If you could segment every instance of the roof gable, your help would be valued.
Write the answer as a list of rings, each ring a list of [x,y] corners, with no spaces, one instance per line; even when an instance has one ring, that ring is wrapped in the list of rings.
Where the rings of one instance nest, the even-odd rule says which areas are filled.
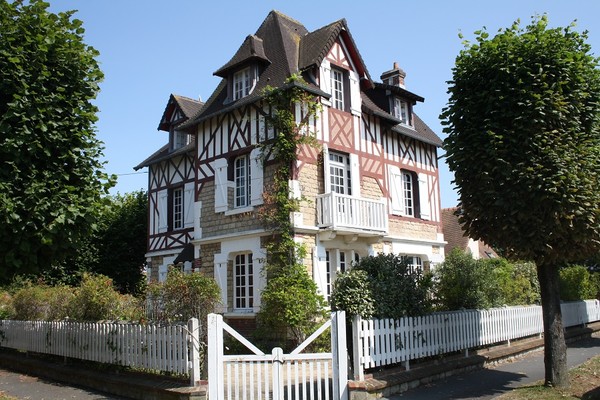
[[[320,66],[324,59],[329,58],[335,60],[343,66],[347,65],[350,66],[350,62],[354,65],[359,76],[366,79],[367,83],[366,87],[372,87],[372,81],[365,64],[350,33],[345,18],[305,35],[301,40],[299,50],[299,69],[302,70],[315,66]],[[346,49],[348,53],[341,54],[342,49]]]
[[[157,129],[159,130],[168,131],[173,124],[179,124],[187,120],[198,113],[204,104],[201,101],[182,96],[171,94],[164,111]]]

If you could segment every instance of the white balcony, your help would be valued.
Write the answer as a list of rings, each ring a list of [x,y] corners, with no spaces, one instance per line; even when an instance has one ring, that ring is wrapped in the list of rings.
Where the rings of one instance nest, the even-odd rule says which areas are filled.
[[[360,236],[370,236],[387,234],[388,230],[388,221],[385,200],[373,200],[334,193],[328,193],[317,196],[317,223],[319,228],[324,228],[341,233],[357,234]]]

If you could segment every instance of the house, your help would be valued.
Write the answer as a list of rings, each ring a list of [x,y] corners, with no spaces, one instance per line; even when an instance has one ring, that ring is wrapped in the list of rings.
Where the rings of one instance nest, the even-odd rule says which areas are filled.
[[[300,74],[307,83],[301,87],[313,95],[323,107],[311,124],[320,148],[301,147],[290,181],[292,195],[305,198],[300,211],[292,214],[295,239],[306,246],[308,254],[305,264],[324,297],[329,297],[336,273],[349,269],[355,260],[382,252],[403,255],[417,268],[427,269],[444,260],[444,241],[441,222],[437,150],[442,141],[416,114],[415,107],[425,99],[405,88],[405,72],[395,62],[392,69],[383,73],[379,83],[371,78],[345,20],[340,20],[310,32],[299,22],[277,11],[271,11],[254,34],[247,36],[228,62],[213,73],[223,79],[205,104],[176,96],[170,98],[158,128],[170,133],[170,143],[135,168],[149,167],[149,209],[148,259],[152,277],[160,279],[179,254],[185,251],[194,268],[216,279],[221,289],[221,311],[231,324],[250,318],[261,308],[260,294],[266,283],[261,271],[265,257],[265,240],[271,234],[260,220],[258,212],[264,201],[263,194],[273,177],[274,165],[261,159],[259,144],[273,138],[273,132],[265,127],[265,115],[270,111],[264,101],[264,87],[281,87],[291,74]]]
[[[462,251],[468,252],[472,255],[474,259],[479,259],[494,258],[498,257],[497,253],[489,246],[480,240],[475,240],[466,236],[466,235],[460,224],[456,213],[459,208],[453,207],[455,208],[445,208],[441,210],[442,214],[442,228],[445,239],[447,243],[445,246],[445,254],[450,254],[450,252],[456,248],[458,248]]]

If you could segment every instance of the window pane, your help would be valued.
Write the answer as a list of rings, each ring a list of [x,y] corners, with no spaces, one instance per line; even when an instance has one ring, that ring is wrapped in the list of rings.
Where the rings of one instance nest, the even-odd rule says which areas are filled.
[[[332,68],[330,77],[331,89],[331,101],[334,108],[342,110],[344,109],[343,77],[343,73],[340,71]]]
[[[173,229],[181,229],[183,226],[183,190],[180,188],[173,190]]]
[[[252,259],[252,253],[240,254],[235,257],[234,274],[234,292],[235,296],[234,301],[234,308],[239,310],[242,309],[252,309],[254,302],[253,290],[254,286],[254,279]]]
[[[250,205],[250,162],[249,158],[247,155],[241,156],[235,159],[234,170],[235,194],[235,207],[245,207]]]
[[[404,207],[404,213],[409,216],[414,216],[414,201],[413,194],[414,196],[413,186],[413,182],[412,175],[408,172],[402,172],[403,187]]]

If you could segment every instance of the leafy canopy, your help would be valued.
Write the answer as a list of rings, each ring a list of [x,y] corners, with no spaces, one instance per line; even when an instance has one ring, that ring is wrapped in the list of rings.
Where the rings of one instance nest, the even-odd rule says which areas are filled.
[[[0,162],[0,261],[4,275],[31,272],[48,265],[72,251],[79,240],[89,234],[102,203],[102,197],[113,182],[102,171],[103,164],[99,160],[102,148],[94,133],[97,108],[92,102],[99,90],[98,84],[103,77],[96,60],[98,52],[84,43],[82,22],[72,18],[73,12],[53,14],[47,11],[49,4],[39,0],[7,2],[3,0],[0,4]]]
[[[549,29],[546,16],[533,19],[531,25],[521,28],[518,22],[491,38],[485,30],[476,32],[476,43],[468,43],[457,57],[449,90],[449,102],[441,116],[448,137],[444,142],[449,167],[454,173],[462,210],[460,220],[469,236],[505,249],[517,258],[537,261],[538,266],[577,259],[594,252],[600,247],[600,73],[597,59],[591,55],[586,32],[578,33],[571,27]]]

